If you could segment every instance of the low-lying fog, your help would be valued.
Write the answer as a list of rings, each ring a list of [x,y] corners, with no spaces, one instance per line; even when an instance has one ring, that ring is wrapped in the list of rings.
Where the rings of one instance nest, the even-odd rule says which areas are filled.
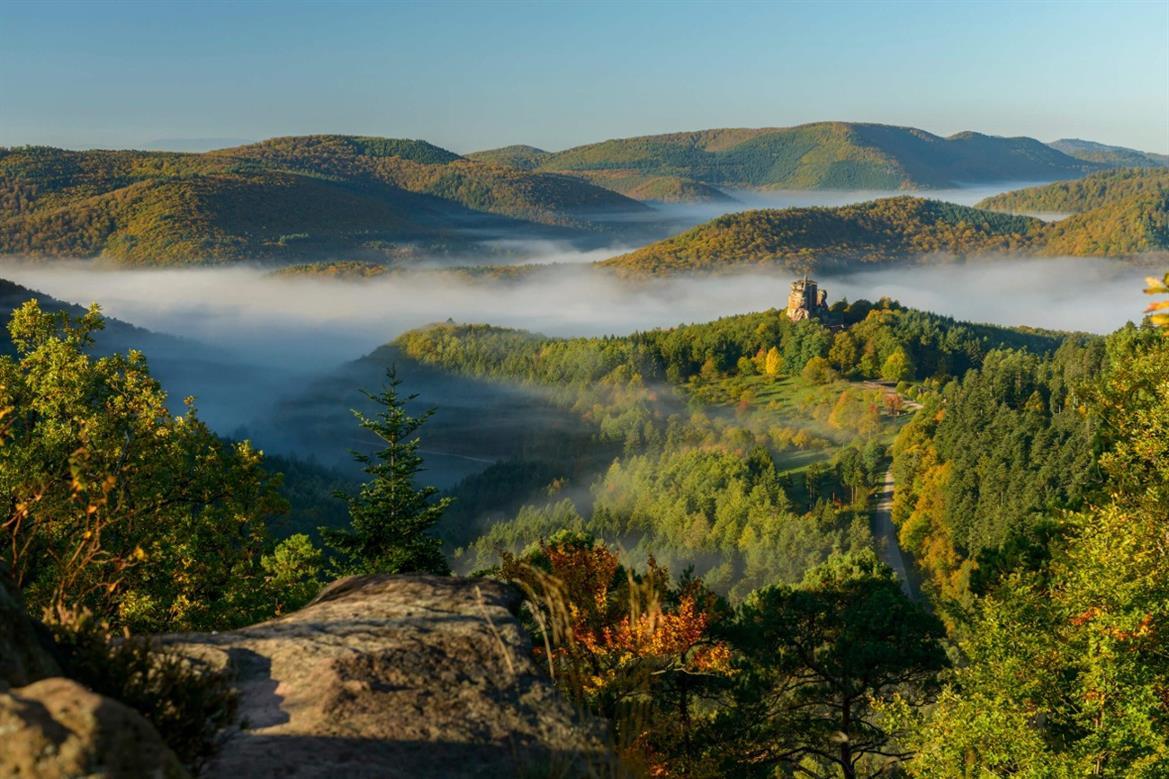
[[[723,190],[733,200],[724,202],[654,204],[657,218],[682,226],[698,224],[725,214],[752,209],[777,209],[814,206],[829,207],[849,205],[875,199],[908,195],[972,206],[985,198],[1006,192],[1050,182],[1020,181],[973,185],[950,189],[920,190],[878,190],[856,191],[808,190]],[[1051,219],[1059,215],[1035,214],[1040,218]]]
[[[413,327],[448,319],[524,328],[556,336],[615,334],[784,306],[791,277],[786,273],[675,279],[630,283],[580,267],[567,267],[520,282],[461,281],[449,274],[424,274],[345,281],[275,278],[259,268],[159,270],[90,270],[79,264],[58,265],[9,265],[0,267],[0,276],[72,303],[100,302],[106,314],[155,331],[193,338],[260,365],[314,371],[356,358]],[[831,300],[892,297],[906,305],[973,321],[1105,333],[1141,316],[1143,279],[1150,269],[1119,261],[1076,258],[991,260],[928,266],[904,266],[819,277]]]
[[[0,266],[0,276],[78,305],[98,301],[108,315],[145,328],[206,344],[199,354],[156,344],[147,354],[174,399],[196,395],[203,418],[225,435],[246,430],[270,450],[281,451],[283,419],[274,411],[283,398],[300,395],[310,383],[415,327],[448,319],[525,328],[555,336],[615,334],[785,306],[791,274],[673,279],[633,284],[571,264],[520,282],[461,281],[447,273],[375,278],[355,282],[276,278],[259,268],[168,270],[94,270],[79,264]],[[1116,261],[1080,259],[1032,259],[893,268],[819,277],[831,300],[892,297],[907,305],[973,321],[1105,333],[1141,316],[1146,302],[1141,288],[1148,269]],[[318,448],[291,447],[296,452],[328,455]],[[439,403],[444,399],[427,395],[426,402]]]

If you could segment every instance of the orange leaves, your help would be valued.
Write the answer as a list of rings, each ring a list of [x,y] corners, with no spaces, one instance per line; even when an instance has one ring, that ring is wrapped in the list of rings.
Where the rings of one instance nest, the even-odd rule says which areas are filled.
[[[555,663],[554,673],[588,701],[613,700],[649,693],[665,674],[710,675],[730,672],[730,647],[710,637],[715,599],[699,582],[689,583],[681,593],[670,594],[668,573],[651,559],[641,577],[623,570],[613,552],[603,545],[579,536],[544,543],[530,564],[506,558],[500,572],[523,586],[541,613],[536,622],[554,628],[545,649],[536,653]]]
[[[1169,336],[1169,300],[1151,302],[1145,311],[1149,314],[1148,320],[1155,326],[1166,328],[1165,333]],[[1145,290],[1146,294],[1155,295],[1164,295],[1169,294],[1169,273],[1166,273],[1163,280],[1159,280],[1154,277],[1148,277],[1146,281],[1148,286]]]

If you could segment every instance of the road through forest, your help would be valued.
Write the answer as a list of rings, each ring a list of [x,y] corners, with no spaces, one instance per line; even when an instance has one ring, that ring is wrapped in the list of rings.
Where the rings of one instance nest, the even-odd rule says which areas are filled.
[[[885,474],[881,491],[877,494],[872,529],[879,557],[897,573],[906,594],[911,600],[917,601],[920,596],[907,568],[899,544],[897,530],[892,520],[892,510],[895,485],[892,467]]]

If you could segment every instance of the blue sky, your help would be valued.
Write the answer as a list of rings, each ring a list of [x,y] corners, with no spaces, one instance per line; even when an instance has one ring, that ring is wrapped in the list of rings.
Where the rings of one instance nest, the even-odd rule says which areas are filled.
[[[1169,153],[1169,2],[830,2],[806,3],[607,2],[577,3],[462,2],[388,3],[198,2],[0,2],[0,145],[39,143],[72,147],[135,147],[157,138],[259,138],[319,131],[423,138],[460,152],[518,142],[556,149],[612,137],[727,126],[780,126],[827,119],[886,122],[946,134],[965,129],[1050,140],[1067,135]]]

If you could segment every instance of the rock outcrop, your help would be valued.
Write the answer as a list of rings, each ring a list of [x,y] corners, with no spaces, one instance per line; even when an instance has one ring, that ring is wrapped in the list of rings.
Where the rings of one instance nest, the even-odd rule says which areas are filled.
[[[52,642],[43,626],[28,617],[18,591],[0,569],[0,777],[27,777],[31,779],[62,779],[85,776],[89,779],[169,779],[188,776],[176,757],[164,743],[153,726],[136,711],[116,701],[94,693],[74,681],[59,677],[61,671],[52,653]]]
[[[268,622],[227,633],[174,635],[162,638],[170,648],[214,667],[230,666],[239,692],[239,725],[225,734],[220,749],[201,774],[211,777],[487,777],[584,774],[607,756],[595,728],[582,722],[530,657],[528,639],[513,614],[519,597],[504,585],[489,580],[436,577],[377,576],[344,579],[332,584],[307,608]]]
[[[50,642],[42,627],[28,617],[18,591],[8,580],[7,571],[0,564],[0,692],[9,687],[20,687],[40,679],[61,674],[60,670],[50,651]]]
[[[188,776],[177,758],[162,741],[154,727],[133,709],[116,701],[94,693],[70,679],[51,678],[0,694],[0,776],[36,779],[71,779],[78,776],[93,779],[177,779]]]

